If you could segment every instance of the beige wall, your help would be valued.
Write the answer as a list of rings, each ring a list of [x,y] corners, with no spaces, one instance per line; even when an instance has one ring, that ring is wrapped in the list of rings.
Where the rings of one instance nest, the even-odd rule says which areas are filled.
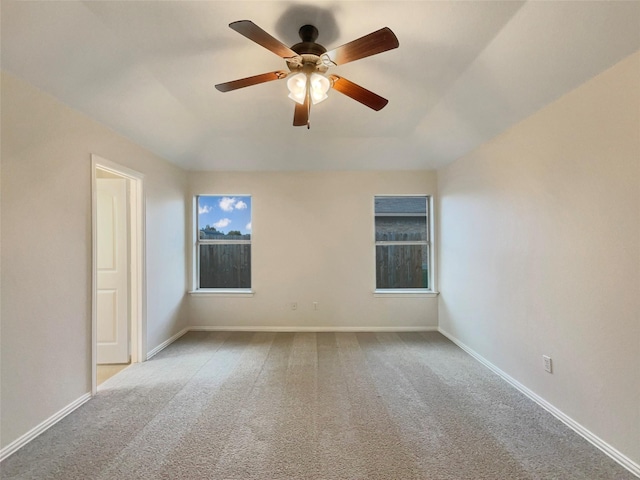
[[[3,73],[1,88],[2,149],[1,208],[2,227],[1,316],[1,447],[5,446],[91,390],[91,153],[96,154],[144,174],[148,242],[147,255],[147,345],[150,350],[187,325],[183,302],[186,287],[185,240],[184,236],[186,176],[181,170],[12,76]]]
[[[437,327],[437,299],[424,297],[402,298],[374,298],[375,279],[373,221],[373,199],[375,194],[435,194],[436,179],[434,172],[325,172],[269,173],[215,173],[197,172],[189,174],[191,197],[200,194],[251,194],[253,203],[252,277],[254,297],[210,296],[191,295],[190,300],[190,323],[195,326],[275,327],[298,328]],[[298,302],[298,309],[294,311],[289,307],[292,302]],[[318,302],[319,310],[313,310],[312,302]]]
[[[640,462],[640,55],[638,52],[437,174],[440,199],[440,327],[635,462]],[[555,370],[552,375],[543,371],[542,354],[552,355]]]

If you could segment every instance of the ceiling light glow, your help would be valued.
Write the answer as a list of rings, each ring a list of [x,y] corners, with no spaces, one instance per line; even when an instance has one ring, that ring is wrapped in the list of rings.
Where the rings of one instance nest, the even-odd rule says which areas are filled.
[[[331,85],[329,79],[324,76],[314,72],[308,76],[304,73],[300,72],[290,77],[287,81],[287,86],[289,90],[289,98],[303,105],[308,91],[313,105],[323,101],[328,97],[327,93]]]

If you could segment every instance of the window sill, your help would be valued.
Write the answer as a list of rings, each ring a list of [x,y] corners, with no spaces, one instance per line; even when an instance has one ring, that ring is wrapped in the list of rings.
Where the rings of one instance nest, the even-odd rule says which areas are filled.
[[[247,297],[253,297],[255,292],[250,289],[202,289],[198,290],[188,291],[189,295],[196,296],[230,297],[242,298]]]
[[[419,290],[399,289],[390,289],[386,290],[375,290],[372,295],[377,298],[417,298],[434,298],[438,296],[440,292],[434,291]]]

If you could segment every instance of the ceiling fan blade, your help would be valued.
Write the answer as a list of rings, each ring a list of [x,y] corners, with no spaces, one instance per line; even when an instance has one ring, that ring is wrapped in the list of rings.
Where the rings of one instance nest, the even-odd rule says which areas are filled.
[[[222,92],[226,92],[249,86],[285,78],[289,73],[285,71],[280,70],[236,80],[215,85],[216,89]]]
[[[352,82],[342,77],[335,75],[331,75],[332,88],[373,109],[374,110],[379,111],[387,105],[388,100]]]
[[[229,27],[242,35],[276,54],[281,57],[284,58],[296,57],[298,54],[249,20],[241,20],[229,24]]]
[[[328,66],[333,64],[340,65],[369,56],[387,51],[399,47],[399,42],[396,36],[387,26],[381,29],[327,52],[321,56],[324,63]]]
[[[293,126],[305,126],[309,127],[310,100],[309,95],[307,95],[304,104],[295,103]]]

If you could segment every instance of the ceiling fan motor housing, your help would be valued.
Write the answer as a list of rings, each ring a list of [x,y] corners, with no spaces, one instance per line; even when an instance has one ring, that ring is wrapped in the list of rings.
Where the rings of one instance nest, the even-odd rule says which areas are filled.
[[[291,49],[300,55],[305,54],[313,54],[319,56],[327,51],[325,47],[315,42],[319,33],[317,28],[312,25],[303,25],[299,30],[299,35],[302,41],[292,46]]]
[[[317,72],[324,73],[327,71],[328,67],[323,64],[320,60],[320,56],[327,51],[325,47],[315,42],[319,33],[317,28],[312,25],[303,25],[299,30],[299,35],[302,41],[292,46],[291,49],[299,55],[301,59],[297,59],[287,60],[287,65],[291,71],[301,71],[307,73]]]

